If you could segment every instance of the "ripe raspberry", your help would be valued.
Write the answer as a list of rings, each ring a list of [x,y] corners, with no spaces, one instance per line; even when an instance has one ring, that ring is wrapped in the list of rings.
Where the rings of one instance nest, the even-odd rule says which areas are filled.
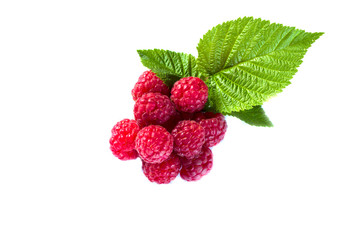
[[[137,158],[138,156],[138,154],[136,150],[128,151],[118,151],[114,150],[114,152],[111,146],[111,150],[113,151],[113,154],[121,160],[132,160]]]
[[[209,173],[213,165],[213,156],[211,151],[208,147],[204,147],[201,152],[199,156],[193,159],[189,159],[183,158],[181,159],[182,163],[182,168],[180,174],[181,178],[187,181],[194,181],[198,180],[204,176],[205,175]]]
[[[110,148],[114,155],[118,157],[122,160],[128,160],[129,157],[125,157],[124,153],[125,152],[129,152],[134,150],[135,146],[135,140],[138,133],[140,129],[138,125],[135,120],[124,119],[116,124],[112,129],[112,135],[109,141],[110,145]],[[131,157],[136,156],[132,152]]]
[[[173,153],[172,153],[169,158],[164,161],[160,163],[147,163],[143,161],[142,169],[145,175],[151,182],[155,182],[159,184],[165,184],[169,183],[176,178],[180,171],[181,165],[180,157]]]
[[[159,125],[163,124],[171,118],[176,112],[174,105],[168,97],[159,93],[146,93],[139,98],[136,102],[134,108],[134,115],[135,119],[138,123],[141,128],[145,126],[152,125]]]
[[[143,94],[151,92],[158,93],[169,96],[170,91],[169,90],[169,89],[160,78],[156,76],[157,75],[150,70],[149,71],[145,71],[139,78],[137,82],[132,90],[132,94],[134,101],[135,101],[143,95]]]
[[[216,145],[222,140],[223,140],[227,129],[227,124],[224,116],[220,113],[204,112],[206,113],[198,113],[195,115],[195,119],[205,130],[205,142],[204,146],[208,147],[212,147]]]
[[[198,156],[205,141],[205,131],[201,125],[194,121],[186,120],[179,122],[175,128],[173,129],[172,134],[174,138],[174,151],[180,156],[188,158],[193,158]]]
[[[173,87],[171,91],[171,99],[175,104],[177,110],[191,113],[202,110],[204,107],[208,97],[208,88],[204,82],[200,78],[194,77],[186,77],[188,78],[183,78],[176,82]]]
[[[173,150],[173,138],[169,132],[167,132],[165,128],[157,125],[150,125],[140,130],[135,141],[135,147],[139,154],[142,160],[148,163],[160,163],[167,159],[170,155]]]

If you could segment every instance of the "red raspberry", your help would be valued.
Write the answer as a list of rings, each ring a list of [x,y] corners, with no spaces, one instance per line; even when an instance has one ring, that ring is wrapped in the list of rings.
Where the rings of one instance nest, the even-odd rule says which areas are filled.
[[[202,110],[204,107],[208,97],[208,88],[204,82],[200,78],[194,77],[186,77],[188,78],[183,78],[176,82],[173,87],[171,91],[171,99],[175,104],[177,110],[191,113]]]
[[[174,105],[168,97],[159,93],[146,93],[139,98],[136,102],[134,108],[134,116],[140,127],[151,125],[159,125],[163,124],[169,120],[176,112]]]
[[[172,134],[174,138],[174,151],[180,156],[188,158],[193,158],[198,156],[205,141],[205,131],[201,125],[194,121],[189,120],[185,120],[179,122],[175,128],[173,129]]]
[[[155,182],[159,184],[165,184],[169,183],[176,178],[180,171],[181,165],[180,157],[173,153],[172,153],[168,159],[160,163],[147,163],[143,161],[142,169],[145,175],[151,182]]]
[[[143,94],[151,92],[158,93],[169,96],[170,91],[169,90],[169,89],[160,78],[156,76],[157,75],[150,70],[149,71],[145,71],[139,78],[137,82],[132,90],[132,94],[133,98],[135,101],[143,95]]]
[[[213,156],[211,151],[208,147],[204,147],[201,152],[199,156],[193,159],[189,159],[183,158],[181,159],[182,163],[182,168],[180,174],[181,178],[187,181],[194,181],[198,180],[204,176],[205,175],[209,173],[213,165]]]
[[[112,135],[109,141],[110,143],[110,148],[114,155],[120,158],[120,152],[122,153],[126,152],[133,151],[135,147],[135,140],[138,133],[140,129],[138,125],[135,120],[124,119],[116,124],[112,129]],[[121,160],[128,160],[127,157],[123,157],[125,158]],[[131,155],[134,156],[134,154]]]
[[[113,152],[113,154],[121,160],[132,160],[137,158],[138,156],[138,154],[136,150],[128,151],[118,151],[111,149]]]
[[[195,119],[205,130],[205,142],[204,146],[211,147],[215,146],[216,145],[221,141],[223,140],[227,129],[227,124],[224,116],[220,113],[204,112],[206,113],[198,113],[195,115]]]
[[[139,154],[142,160],[148,163],[161,163],[169,157],[173,150],[173,138],[169,132],[163,127],[156,125],[150,125],[140,130],[135,141],[135,147]]]

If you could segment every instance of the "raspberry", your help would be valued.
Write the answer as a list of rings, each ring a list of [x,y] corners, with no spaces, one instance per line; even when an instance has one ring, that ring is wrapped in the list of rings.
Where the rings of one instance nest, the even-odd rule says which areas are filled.
[[[204,147],[201,152],[199,156],[193,159],[189,159],[183,158],[181,159],[182,163],[182,168],[180,174],[181,178],[187,181],[194,181],[198,180],[204,176],[205,175],[209,173],[213,165],[213,156],[211,151],[208,147]]]
[[[138,125],[135,120],[124,119],[116,124],[112,129],[112,135],[109,141],[110,145],[110,148],[114,155],[118,157],[122,160],[127,160],[131,158],[130,156],[134,157],[135,155],[134,153],[125,155],[125,152],[130,152],[134,150],[135,146],[135,140],[137,135],[139,131],[140,130]]]
[[[139,78],[137,82],[132,90],[132,96],[134,100],[135,101],[143,95],[143,94],[151,92],[156,93],[161,93],[161,94],[169,96],[170,91],[169,90],[168,86],[166,86],[162,80],[158,77],[150,70],[149,71],[145,71]]]
[[[200,78],[194,77],[186,77],[188,78],[183,78],[176,82],[173,87],[171,91],[171,99],[175,104],[177,110],[191,113],[202,110],[204,107],[208,97],[208,88],[204,82]]]
[[[215,146],[216,145],[222,140],[223,140],[227,129],[227,124],[224,116],[220,113],[204,112],[206,113],[198,113],[195,115],[195,119],[205,130],[205,142],[204,146],[211,147]]]
[[[137,158],[138,156],[138,154],[136,150],[128,151],[117,151],[112,149],[112,146],[111,149],[113,152],[113,154],[121,160],[132,160]]]
[[[148,163],[160,163],[167,159],[170,155],[173,150],[173,138],[169,132],[163,127],[156,125],[150,125],[140,130],[135,141],[135,147],[139,154],[142,160]]]
[[[200,152],[203,145],[205,141],[205,131],[201,125],[194,121],[189,120],[185,120],[179,122],[173,130],[172,134],[174,138],[174,151],[180,156],[188,158],[193,158],[197,156]]]
[[[159,93],[146,93],[139,98],[136,102],[134,108],[134,116],[140,127],[151,125],[159,125],[163,124],[169,120],[176,112],[174,105],[168,97]]]
[[[180,171],[181,165],[180,157],[173,153],[172,153],[169,158],[164,161],[160,163],[147,163],[143,160],[142,169],[145,175],[151,182],[155,182],[159,184],[165,184],[169,183],[176,178]]]

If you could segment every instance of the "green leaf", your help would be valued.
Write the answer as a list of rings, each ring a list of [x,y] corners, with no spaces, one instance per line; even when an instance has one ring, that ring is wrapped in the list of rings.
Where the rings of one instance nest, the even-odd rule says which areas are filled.
[[[310,33],[295,28],[273,23],[259,19],[254,19],[250,16],[232,21],[226,22],[215,27],[206,33],[200,41],[197,48],[198,50],[197,68],[206,75],[206,82],[209,87],[209,98],[208,107],[216,112],[229,113],[250,109],[254,106],[261,105],[271,97],[282,91],[286,86],[290,84],[290,80],[297,71],[307,50],[315,40],[319,38],[323,33]]]
[[[152,50],[139,50],[137,51],[141,59],[142,64],[156,73],[158,77],[164,81],[167,85],[171,87],[173,83],[174,83],[181,78],[192,76],[200,76],[196,68],[196,62],[195,57],[190,54],[180,53],[167,50],[157,49]]]
[[[233,112],[229,114],[228,115],[236,117],[248,124],[255,126],[264,127],[273,127],[272,123],[261,106],[256,106],[251,109],[238,112]]]

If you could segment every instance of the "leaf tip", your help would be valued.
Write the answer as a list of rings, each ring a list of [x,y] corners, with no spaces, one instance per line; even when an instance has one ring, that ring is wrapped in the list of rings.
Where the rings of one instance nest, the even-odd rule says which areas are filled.
[[[318,39],[323,35],[326,33],[322,32],[314,32],[313,35],[313,39],[314,41]]]
[[[136,50],[139,56],[142,57],[144,55],[144,51],[146,50],[141,49],[137,49],[139,50]]]

